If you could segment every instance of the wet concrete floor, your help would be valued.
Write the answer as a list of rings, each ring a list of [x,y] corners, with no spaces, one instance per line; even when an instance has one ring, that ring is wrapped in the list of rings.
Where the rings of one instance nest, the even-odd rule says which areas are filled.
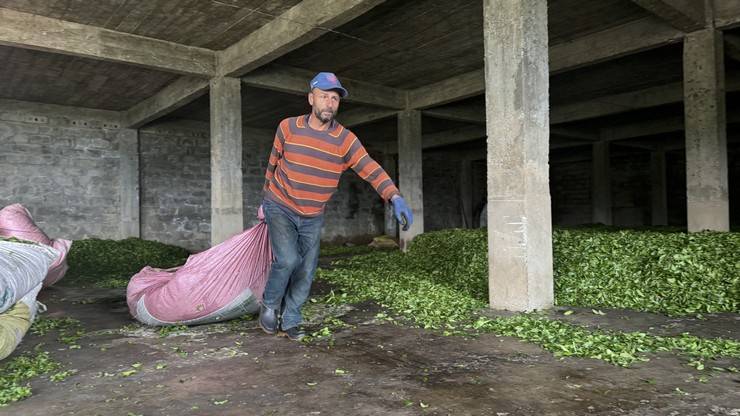
[[[624,369],[595,359],[559,358],[537,346],[509,337],[486,335],[474,338],[448,336],[376,319],[379,308],[370,303],[329,310],[314,306],[315,322],[323,311],[340,317],[348,326],[334,330],[333,341],[323,340],[306,345],[263,333],[252,319],[200,326],[163,337],[157,330],[138,325],[129,317],[123,289],[85,289],[61,286],[44,290],[41,299],[48,307],[47,317],[72,317],[81,321],[86,334],[78,342],[80,349],[72,349],[57,340],[54,332],[41,336],[29,334],[15,355],[30,350],[42,342],[53,358],[77,372],[63,382],[52,382],[43,377],[31,380],[34,396],[0,409],[1,415],[456,415],[740,415],[740,374],[729,372],[700,372],[687,365],[687,359],[673,354],[651,354],[648,361]],[[690,332],[697,335],[739,338],[738,314],[711,315],[704,320],[668,317],[624,311],[609,311],[601,316],[581,308],[565,318],[560,308],[553,311],[553,315],[582,325],[631,331],[639,330],[662,335]],[[727,359],[707,365],[740,368],[740,360]]]

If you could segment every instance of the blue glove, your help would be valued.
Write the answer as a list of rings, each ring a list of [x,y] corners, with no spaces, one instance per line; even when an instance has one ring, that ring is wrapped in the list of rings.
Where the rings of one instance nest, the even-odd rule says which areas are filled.
[[[412,212],[407,205],[404,199],[399,195],[395,195],[391,200],[394,210],[394,215],[397,220],[402,226],[402,231],[407,231],[413,222],[413,216]]]

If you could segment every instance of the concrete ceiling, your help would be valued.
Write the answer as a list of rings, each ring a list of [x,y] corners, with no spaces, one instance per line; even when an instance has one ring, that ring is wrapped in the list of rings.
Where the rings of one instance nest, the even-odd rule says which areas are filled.
[[[552,76],[550,80],[550,102],[554,105],[570,103],[616,94],[643,89],[648,87],[678,82],[682,82],[682,44],[674,44],[590,66]]]
[[[152,95],[178,77],[174,74],[127,65],[32,50],[0,46],[0,89],[0,98],[70,106],[119,111],[127,109]]]
[[[224,49],[238,41],[297,4],[301,0],[95,0],[94,2],[82,0],[0,0],[0,7],[14,10],[137,35],[193,46],[216,50]]]
[[[342,78],[369,83],[363,87],[370,102],[343,102],[339,116],[374,111],[393,90],[379,91],[386,87],[409,90],[464,77],[480,84],[483,63],[482,0],[445,1],[441,0],[389,0],[369,3],[368,10],[344,24],[311,26],[305,29],[320,33],[295,46],[279,47],[277,53],[269,53],[236,70],[272,72],[283,67],[293,74],[290,88],[272,79],[267,87],[255,88],[262,80],[245,83],[242,95],[244,124],[272,130],[281,118],[308,111],[302,86],[314,71],[332,70]],[[655,119],[680,116],[680,110],[670,100],[634,109],[618,110],[624,94],[644,90],[644,95],[651,96],[650,88],[680,88],[682,76],[682,46],[672,27],[631,0],[548,0],[548,21],[551,61],[556,68],[551,77],[551,118],[564,127],[553,131],[554,140],[575,136]],[[104,55],[97,59],[0,45],[0,80],[0,98],[120,111],[130,110],[161,92],[182,84],[193,87],[184,107],[163,113],[169,118],[209,121],[208,97],[197,77],[202,69],[189,67],[163,68],[144,57],[130,65]],[[216,61],[215,51],[238,45],[247,36],[282,19],[280,15],[301,2],[297,0],[99,0],[94,7],[82,0],[0,0],[0,11],[5,9],[107,29],[124,34],[130,34],[174,43],[155,46],[180,48],[172,54],[188,58],[190,53]],[[462,126],[481,125],[484,105],[480,87],[475,86],[471,93],[453,97],[450,104],[430,106],[462,114],[462,118],[425,115],[424,134],[459,130]],[[632,26],[658,30],[655,45],[611,51],[599,58],[602,47],[612,39],[610,30]],[[381,141],[395,139],[395,118],[379,119],[354,128],[362,138]],[[613,108],[576,119],[562,109],[573,105],[608,104],[614,101]],[[740,26],[740,0],[728,0],[720,3],[724,24]],[[735,52],[728,48],[727,77],[740,75],[740,45]],[[584,37],[594,38],[590,49],[570,48]],[[726,30],[726,34],[740,38],[740,27]],[[733,109],[740,98],[730,95],[727,101]],[[196,75],[187,80],[181,74]]]
[[[551,45],[562,43],[582,36],[613,27],[647,16],[647,12],[630,1],[620,0],[603,0],[593,1],[571,0],[548,0],[548,18],[549,40]]]
[[[422,0],[411,2],[404,0],[390,0],[314,42],[276,60],[280,64],[320,71],[330,68],[340,75],[377,84],[406,89],[411,89],[434,83],[483,67],[483,21],[482,0],[468,0],[453,2],[441,0]],[[597,2],[580,0],[551,0],[549,4],[549,33],[551,45],[649,16],[645,11],[626,0],[601,0]]]

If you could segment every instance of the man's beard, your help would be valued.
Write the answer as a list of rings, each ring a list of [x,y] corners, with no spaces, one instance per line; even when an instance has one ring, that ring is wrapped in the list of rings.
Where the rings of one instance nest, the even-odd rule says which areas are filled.
[[[314,114],[321,122],[325,124],[331,122],[336,115],[336,113],[330,109],[320,110],[316,109],[318,110],[314,110]],[[332,115],[330,116],[325,116],[325,113],[329,113]]]

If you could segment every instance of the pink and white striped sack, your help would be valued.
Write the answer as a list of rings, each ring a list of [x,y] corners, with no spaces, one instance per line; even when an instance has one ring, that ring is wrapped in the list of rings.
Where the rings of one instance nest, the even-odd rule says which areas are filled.
[[[193,325],[218,322],[256,312],[265,286],[272,258],[267,228],[261,208],[258,213],[260,222],[255,226],[203,252],[190,256],[183,266],[164,270],[147,266],[131,278],[127,290],[127,300],[131,316],[146,325],[160,326],[184,324]]]
[[[48,270],[43,282],[43,286],[51,286],[63,277],[68,268],[66,257],[69,250],[73,242],[65,239],[51,239],[35,224],[30,213],[23,205],[17,203],[4,207],[0,212],[0,236],[5,238],[14,237],[22,240],[31,241],[52,247],[59,252],[59,255],[51,265]]]

